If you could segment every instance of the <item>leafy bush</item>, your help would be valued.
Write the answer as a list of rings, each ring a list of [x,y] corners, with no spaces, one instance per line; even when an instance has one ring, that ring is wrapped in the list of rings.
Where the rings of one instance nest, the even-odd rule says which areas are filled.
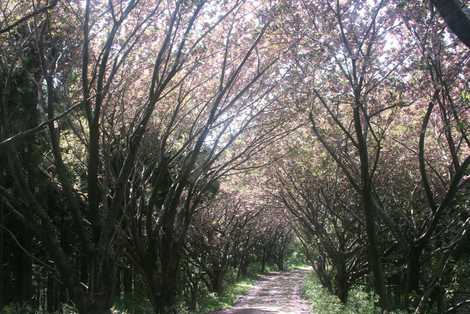
[[[294,269],[299,267],[303,267],[307,265],[308,263],[302,250],[295,250],[288,258],[286,263],[287,265],[287,269],[289,270]]]
[[[314,313],[319,314],[379,314],[383,313],[382,309],[377,305],[377,299],[374,294],[365,290],[364,287],[358,286],[350,290],[347,304],[342,304],[337,296],[333,295],[321,285],[315,274],[311,274],[307,279],[304,286],[304,296],[311,302]],[[404,314],[407,312],[388,312],[391,314]]]

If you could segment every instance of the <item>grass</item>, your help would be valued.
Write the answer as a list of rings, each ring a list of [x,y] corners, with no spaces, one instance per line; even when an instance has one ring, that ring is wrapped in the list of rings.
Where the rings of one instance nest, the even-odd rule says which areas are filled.
[[[307,279],[304,286],[304,297],[312,304],[313,312],[316,314],[379,314],[383,313],[382,309],[376,305],[377,300],[374,294],[366,291],[363,287],[358,286],[353,288],[349,293],[348,301],[346,304],[342,304],[337,296],[333,295],[321,285],[316,275],[312,273]],[[400,312],[387,312],[390,314],[400,314]]]
[[[204,300],[201,301],[201,308],[198,314],[206,314],[213,311],[228,308],[234,305],[240,296],[247,294],[250,289],[254,287],[256,280],[253,276],[248,278],[244,278],[229,284],[222,295],[218,295],[214,293],[211,293],[206,296]]]
[[[311,266],[305,263],[299,262],[300,263],[290,264],[287,267],[287,271],[290,271],[298,269],[311,269]]]

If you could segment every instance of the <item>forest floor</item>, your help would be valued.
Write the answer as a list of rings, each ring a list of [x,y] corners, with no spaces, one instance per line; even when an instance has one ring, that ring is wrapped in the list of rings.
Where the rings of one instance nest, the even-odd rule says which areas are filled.
[[[307,275],[311,270],[307,268],[303,269],[297,269],[287,272],[272,272],[260,276],[254,288],[249,291],[247,295],[242,296],[237,302],[233,308],[214,312],[211,314],[310,314],[310,306],[308,302],[301,297],[302,289],[303,284]]]

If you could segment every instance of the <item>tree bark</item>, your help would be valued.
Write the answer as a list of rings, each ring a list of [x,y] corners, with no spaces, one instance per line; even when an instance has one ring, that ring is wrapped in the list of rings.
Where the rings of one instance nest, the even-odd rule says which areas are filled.
[[[26,254],[22,249],[17,248],[18,257],[17,272],[17,302],[21,304],[28,304],[31,302],[33,294],[32,277],[32,261],[31,257]],[[30,231],[27,227],[23,225],[19,228],[20,232],[19,236],[21,244],[26,251],[31,252],[32,246],[32,235]]]
[[[243,256],[240,261],[237,275],[237,279],[242,278],[248,276],[248,259],[244,256]]]
[[[470,18],[465,12],[461,1],[457,0],[431,0],[432,3],[438,11],[443,18],[450,29],[460,40],[463,43],[470,49]]]
[[[211,292],[214,292],[218,294],[222,294],[224,289],[224,278],[225,272],[221,267],[217,267],[217,269],[212,272],[210,280],[211,282]]]
[[[374,202],[372,190],[372,180],[369,171],[369,159],[367,141],[367,134],[364,134],[360,110],[361,103],[359,93],[355,91],[355,102],[353,110],[354,126],[356,134],[358,146],[358,150],[360,161],[360,169],[361,179],[360,192],[362,200],[362,205],[364,213],[366,225],[368,262],[369,270],[373,277],[374,290],[379,295],[381,304],[384,309],[389,309],[385,285],[385,278],[380,260],[379,247],[376,224],[377,218],[377,209]]]
[[[4,261],[5,256],[4,252],[5,244],[4,239],[5,241],[4,232],[0,227],[0,312],[6,303],[5,300],[6,300],[5,289],[6,285],[5,284],[5,267],[2,265],[5,265],[5,259]],[[0,201],[0,223],[3,227],[4,225],[4,210],[3,206],[4,206]],[[1,176],[0,179],[2,179]]]
[[[407,263],[406,282],[406,294],[410,294],[414,291],[418,291],[419,287],[420,260],[422,249],[412,246],[409,254]]]
[[[336,259],[336,264],[335,285],[335,293],[343,304],[347,303],[348,293],[348,282],[346,266],[344,257],[339,255]]]

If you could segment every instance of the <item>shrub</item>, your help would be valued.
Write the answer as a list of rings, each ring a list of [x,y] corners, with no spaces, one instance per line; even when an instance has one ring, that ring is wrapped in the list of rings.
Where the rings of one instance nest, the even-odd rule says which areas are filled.
[[[348,300],[346,304],[342,304],[337,296],[333,295],[321,285],[315,274],[312,274],[307,277],[304,287],[304,297],[312,303],[313,312],[316,314],[382,314],[383,310],[377,305],[377,297],[372,293],[367,291],[361,286],[357,286],[350,290]],[[407,312],[389,312],[389,314],[404,314]]]

